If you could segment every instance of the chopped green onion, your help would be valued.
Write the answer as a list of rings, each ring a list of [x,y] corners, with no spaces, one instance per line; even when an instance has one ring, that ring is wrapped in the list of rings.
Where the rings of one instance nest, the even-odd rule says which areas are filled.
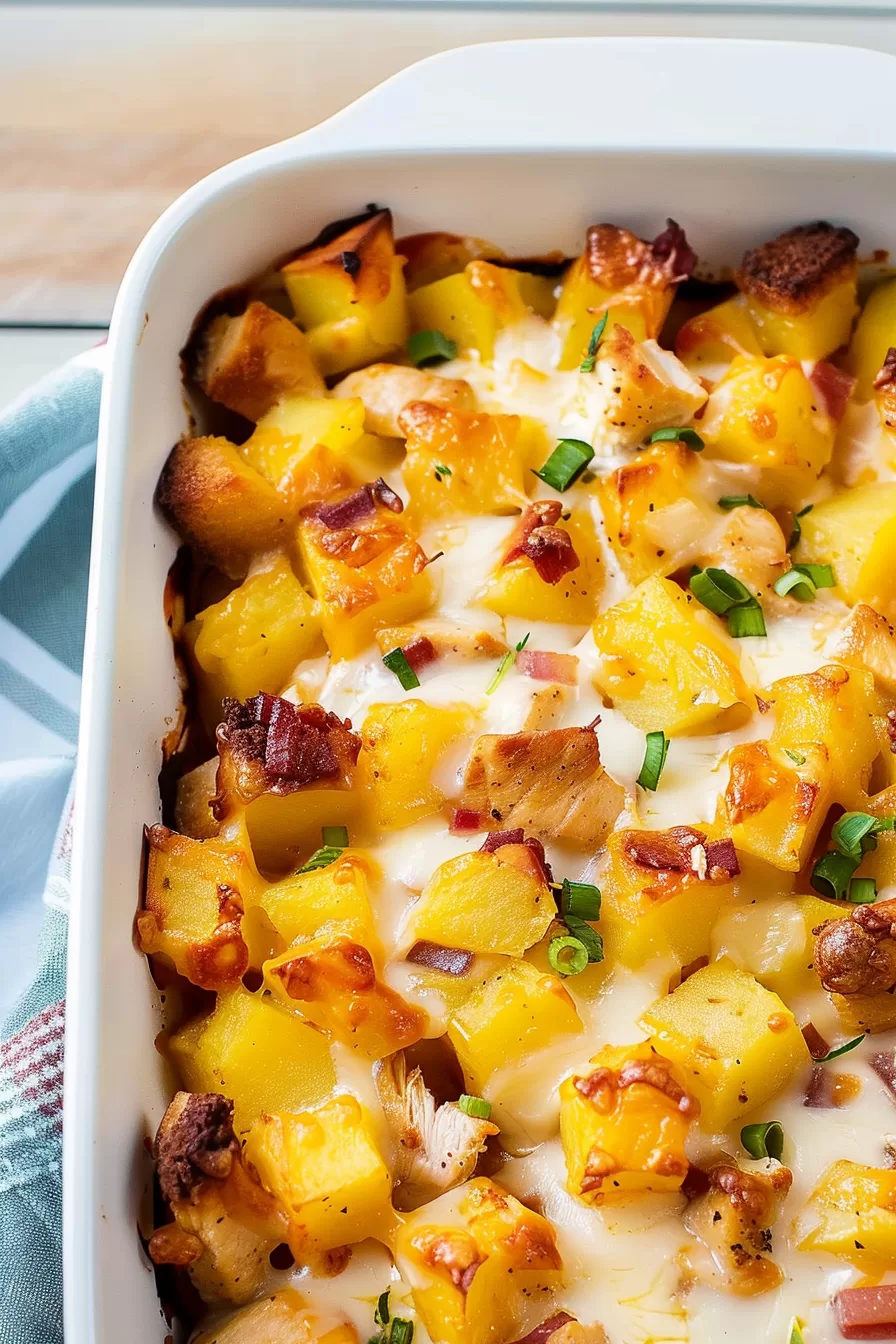
[[[452,475],[452,470],[449,466],[442,464],[436,464],[435,469],[436,475],[441,478]]]
[[[490,1116],[492,1107],[490,1102],[477,1096],[462,1094],[457,1101],[458,1108],[467,1115],[484,1120],[488,1120]]]
[[[388,1324],[390,1319],[389,1300],[390,1290],[386,1289],[379,1297],[377,1303],[374,1313],[374,1320],[376,1325],[382,1327]]]
[[[414,1333],[414,1322],[403,1318],[395,1317],[392,1320],[389,1336],[389,1344],[412,1344]]]
[[[524,649],[530,636],[528,632],[517,644],[514,650],[509,651],[503,656],[493,677],[486,689],[486,694],[491,696],[498,687],[515,661],[517,653]]]
[[[324,847],[331,847],[344,848],[349,845],[349,837],[347,828],[344,826],[323,826],[321,831],[322,839],[322,843]]]
[[[816,589],[821,588],[831,588],[836,586],[836,579],[831,564],[820,565],[816,564],[796,564],[792,568],[809,579]]]
[[[605,312],[593,329],[588,344],[586,355],[579,367],[582,372],[590,373],[594,371],[597,350],[607,324],[609,312]]]
[[[563,492],[570,487],[594,457],[594,448],[589,444],[579,439],[561,439],[541,469],[534,471],[535,475],[553,489]]]
[[[810,876],[810,886],[821,895],[830,899],[841,900],[845,899],[847,888],[860,861],[836,851],[829,851],[816,861]]]
[[[656,790],[665,764],[670,742],[662,730],[650,732],[646,735],[646,742],[644,760],[636,783],[646,789],[652,791]]]
[[[601,893],[598,887],[591,884],[571,881],[564,878],[562,885],[560,899],[560,912],[565,917],[571,916],[584,920],[596,921],[599,917],[601,905]]]
[[[656,430],[650,435],[648,441],[649,443],[670,441],[679,441],[684,443],[693,451],[702,451],[704,447],[704,442],[697,432],[691,427],[678,427]]]
[[[864,1033],[852,1039],[841,1046],[832,1050],[827,1054],[815,1062],[819,1063],[826,1062],[845,1054],[857,1047],[864,1039]]]
[[[781,1124],[777,1121],[752,1124],[743,1127],[740,1134],[741,1142],[745,1150],[754,1158],[771,1158],[780,1161],[783,1153],[784,1133]]]
[[[720,497],[717,502],[722,509],[729,511],[738,507],[747,506],[758,509],[763,509],[766,507],[751,494],[743,495],[732,495]]]
[[[744,584],[733,575],[722,569],[710,567],[693,574],[689,581],[690,590],[707,609],[720,616],[725,615],[734,607],[756,602],[756,598]]]
[[[787,1344],[804,1344],[804,1340],[802,1323],[797,1317],[793,1317],[790,1323]]]
[[[774,590],[781,597],[789,595],[800,601],[805,602],[814,600],[816,593],[816,587],[811,578],[798,567],[793,567],[778,578],[774,584]]]
[[[866,845],[867,838],[872,838],[882,831],[892,831],[896,825],[896,818],[876,818],[864,812],[847,812],[842,815],[832,828],[831,839],[837,850],[853,859],[858,863],[866,852],[877,845]]]
[[[847,896],[848,901],[854,904],[870,904],[875,902],[877,898],[877,887],[876,880],[868,877],[854,878],[850,881]]]
[[[339,859],[342,855],[343,849],[331,846],[321,847],[314,852],[302,867],[298,871],[300,875],[329,865]]]
[[[602,936],[590,927],[589,923],[577,916],[569,914],[563,917],[562,921],[571,936],[578,940],[586,949],[589,962],[597,964],[604,959],[604,953]]]
[[[438,330],[425,330],[414,333],[408,338],[407,345],[408,357],[415,366],[422,367],[453,359],[457,354],[457,344]]]
[[[810,504],[799,511],[793,516],[792,529],[788,542],[787,550],[793,550],[801,539],[801,526],[800,519],[806,516],[812,509],[814,505]]]
[[[589,963],[589,956],[587,948],[576,936],[559,936],[551,939],[547,954],[549,963],[554,971],[563,976],[575,975],[583,972]]]
[[[382,658],[384,664],[398,679],[403,689],[408,690],[420,687],[419,679],[409,663],[402,648],[397,647]]]
[[[807,759],[806,756],[785,747],[784,752],[796,765],[801,766],[805,764]]]
[[[758,602],[751,604],[732,608],[727,614],[728,633],[734,638],[755,637],[764,637],[767,633],[764,617]]]

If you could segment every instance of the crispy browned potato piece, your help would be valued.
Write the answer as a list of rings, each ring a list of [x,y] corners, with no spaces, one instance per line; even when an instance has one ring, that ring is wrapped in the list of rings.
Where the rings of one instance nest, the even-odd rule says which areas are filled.
[[[344,290],[353,303],[376,303],[385,298],[390,289],[392,260],[395,253],[392,230],[392,219],[390,210],[382,210],[366,218],[324,243],[301,252],[281,268],[281,273],[286,277],[310,274],[330,277],[335,287]]]
[[[495,260],[504,258],[506,254],[501,249],[483,239],[437,231],[406,236],[396,242],[396,251],[406,258],[405,278],[409,291],[463,271],[469,262],[476,259]]]
[[[204,334],[196,372],[198,381],[210,398],[256,422],[287,392],[323,396],[325,384],[311,357],[306,336],[288,319],[263,303],[251,302],[241,317],[220,316],[212,321]]]
[[[896,631],[890,621],[866,603],[858,603],[852,610],[829,648],[830,655],[848,665],[863,667],[872,673],[879,688],[889,695],[896,695]]]
[[[836,228],[823,220],[793,228],[745,254],[737,279],[742,290],[764,307],[781,314],[796,315],[806,312],[837,284],[855,272],[858,238],[849,228]]]
[[[405,406],[416,401],[425,401],[433,405],[475,410],[475,399],[471,387],[464,380],[445,378],[426,370],[378,362],[351,373],[332,389],[339,398],[360,397],[365,407],[365,429],[369,432],[389,437],[399,437],[403,434],[398,418]]]
[[[601,766],[598,739],[593,726],[504,735],[485,735],[477,739],[465,770],[462,808],[478,811],[483,825],[490,830],[523,828],[526,833],[544,840],[562,840],[584,849],[601,844],[623,807],[625,792]]]
[[[235,446],[223,437],[183,438],[173,449],[163,469],[156,496],[159,507],[181,537],[205,553],[229,578],[244,579],[253,554],[276,547],[285,527],[285,505],[273,486],[243,460]]]

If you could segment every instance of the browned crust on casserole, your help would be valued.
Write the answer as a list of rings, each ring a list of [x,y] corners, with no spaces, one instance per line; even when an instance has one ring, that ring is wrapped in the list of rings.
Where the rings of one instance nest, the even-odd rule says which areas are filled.
[[[180,1091],[175,1096],[164,1114],[155,1139],[155,1157],[162,1196],[172,1205],[192,1198],[207,1178],[223,1180],[229,1177],[238,1148],[233,1128],[233,1103],[218,1093],[191,1093]]]
[[[824,220],[795,227],[745,254],[738,278],[741,289],[764,307],[785,315],[796,315],[806,312],[840,282],[855,273],[858,237],[851,229],[834,226]]]

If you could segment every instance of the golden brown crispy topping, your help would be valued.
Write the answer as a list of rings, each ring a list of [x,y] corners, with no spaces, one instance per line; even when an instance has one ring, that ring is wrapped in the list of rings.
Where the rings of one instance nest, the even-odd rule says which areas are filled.
[[[421,1253],[424,1262],[434,1268],[441,1268],[446,1272],[455,1286],[464,1294],[468,1293],[478,1269],[485,1261],[472,1237],[461,1231],[440,1233],[424,1238],[415,1238],[413,1244]]]
[[[562,513],[562,504],[558,501],[544,501],[530,505],[523,514],[511,538],[510,545],[501,563],[506,565],[523,556],[530,558],[536,571],[543,581],[552,585],[557,584],[566,574],[581,566],[569,533],[556,525]]]
[[[875,377],[873,384],[874,388],[879,391],[892,388],[896,383],[896,347],[889,347],[883,365]]]
[[[651,243],[639,238],[628,230],[611,224],[601,224],[590,227],[587,232],[585,253],[589,274],[593,280],[607,290],[616,291],[637,284],[653,287],[667,287],[692,275],[697,259],[680,226],[670,219],[665,230]]]
[[[154,1152],[162,1195],[171,1204],[195,1198],[196,1192],[206,1178],[224,1180],[230,1175],[238,1146],[233,1129],[233,1103],[217,1093],[191,1093],[180,1091],[175,1096],[164,1114],[155,1139]]]
[[[427,402],[434,405],[474,410],[475,397],[469,384],[465,381],[443,377],[434,371],[387,364],[373,364],[350,374],[333,389],[333,395],[340,398],[359,397],[365,405],[365,427],[368,432],[389,437],[401,437],[399,417],[405,406],[413,402]]]
[[[795,227],[745,254],[739,278],[741,288],[764,307],[783,314],[795,315],[806,311],[823,297],[835,284],[855,273],[858,238],[850,229],[835,227],[824,221]]]
[[[345,231],[328,237],[326,241],[301,252],[281,268],[284,275],[328,272],[344,276],[352,284],[356,302],[375,303],[382,301],[389,293],[391,282],[391,263],[393,254],[392,219],[390,210],[381,210],[364,218]]]
[[[781,1272],[769,1255],[772,1248],[771,1227],[777,1216],[780,1201],[792,1185],[792,1173],[781,1165],[767,1173],[743,1171],[734,1165],[722,1164],[709,1172],[709,1188],[692,1201],[685,1214],[685,1224],[707,1249],[712,1262],[704,1266],[696,1262],[694,1269],[709,1282],[720,1282],[736,1295],[751,1296],[770,1290],[781,1282]]]
[[[815,928],[816,939],[814,966],[826,991],[847,995],[871,995],[889,990],[896,984],[896,899],[854,909],[848,918],[829,921]]]
[[[656,1054],[652,1059],[631,1059],[618,1071],[605,1067],[598,1068],[586,1077],[576,1078],[575,1089],[593,1103],[600,1112],[608,1114],[614,1110],[618,1091],[637,1084],[642,1084],[654,1088],[670,1099],[682,1114],[695,1119],[700,1113],[699,1102],[682,1088],[673,1075],[672,1065]]]
[[[253,421],[259,420],[285,392],[297,391],[307,395],[323,395],[325,386],[308,353],[305,337],[290,320],[261,302],[249,303],[245,313],[237,317],[222,315],[213,320],[203,334],[196,371],[197,379],[209,397]]]
[[[170,1265],[180,1268],[188,1266],[201,1258],[206,1248],[199,1237],[183,1229],[176,1223],[171,1223],[156,1230],[150,1239],[148,1247],[149,1256],[155,1265]]]
[[[704,832],[685,826],[679,826],[666,831],[628,831],[623,842],[623,851],[631,861],[649,869],[683,872],[691,871],[693,867],[692,851],[697,846],[705,846],[707,837]]]

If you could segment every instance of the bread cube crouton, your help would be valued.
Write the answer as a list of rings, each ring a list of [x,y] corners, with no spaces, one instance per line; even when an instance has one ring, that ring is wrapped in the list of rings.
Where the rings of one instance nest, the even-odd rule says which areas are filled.
[[[243,315],[234,317],[222,315],[212,321],[203,335],[196,372],[197,379],[209,398],[256,422],[287,392],[323,396],[326,391],[324,382],[312,359],[306,336],[291,321],[263,303],[251,302]]]

